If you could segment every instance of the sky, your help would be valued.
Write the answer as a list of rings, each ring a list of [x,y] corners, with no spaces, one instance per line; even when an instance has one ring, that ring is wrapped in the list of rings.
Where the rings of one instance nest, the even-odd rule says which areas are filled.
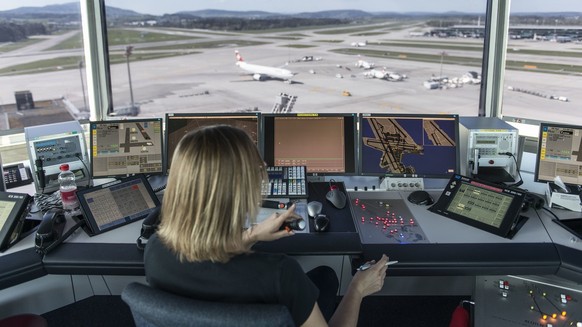
[[[174,0],[106,0],[106,5],[126,9],[134,10],[140,13],[161,15],[167,13],[190,10],[217,9],[242,11],[257,10],[282,13],[292,13],[308,11],[315,11],[345,9],[358,9],[371,12],[380,11],[407,12],[415,11],[432,12],[460,11],[464,12],[477,13],[485,11],[486,0],[443,0],[439,1],[431,0],[316,0],[254,0],[250,1],[236,0],[198,0],[194,1]],[[541,12],[574,11],[582,12],[582,0],[512,0],[512,12]],[[61,4],[73,1],[63,0],[0,0],[0,11],[27,6],[42,6],[50,4]]]

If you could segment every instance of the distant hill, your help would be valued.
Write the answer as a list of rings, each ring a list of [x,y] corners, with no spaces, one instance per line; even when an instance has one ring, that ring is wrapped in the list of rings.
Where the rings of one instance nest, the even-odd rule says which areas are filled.
[[[72,2],[70,3],[50,5],[39,7],[22,7],[4,11],[0,11],[0,17],[19,18],[32,18],[37,17],[39,18],[49,16],[56,16],[63,15],[61,16],[80,15],[80,2]],[[147,16],[131,10],[127,10],[114,7],[107,6],[106,11],[107,17],[112,17],[116,18],[123,17],[140,17]]]
[[[284,16],[283,14],[273,13],[262,11],[232,11],[222,10],[206,9],[208,10],[186,11],[181,11],[174,14],[179,15],[189,15],[204,18],[226,17],[249,18],[268,18]]]
[[[360,10],[334,10],[313,12],[287,13],[277,13],[262,11],[237,11],[206,9],[208,10],[186,11],[181,11],[173,14],[169,13],[167,15],[185,15],[206,18],[224,17],[233,18],[246,18],[250,19],[275,18],[285,18],[330,19],[346,19],[351,20],[356,19],[410,17],[450,17],[483,14],[485,13],[468,13],[453,11],[441,13],[421,12],[408,12],[404,13],[390,12],[368,12]],[[80,6],[79,2],[71,2],[69,3],[50,5],[39,7],[22,7],[10,10],[0,11],[0,17],[9,18],[35,18],[79,15],[80,11]],[[136,19],[143,18],[154,19],[159,16],[144,14],[129,10],[108,6],[106,6],[107,18],[130,19]],[[582,16],[581,12],[569,12],[537,13],[521,12],[523,13],[512,13],[512,15],[519,16],[562,17],[571,17]]]
[[[297,14],[293,14],[292,17],[307,18],[320,18],[343,19],[353,19],[372,18],[376,16],[371,13],[360,10],[331,10],[329,11],[308,12],[304,12]]]
[[[17,16],[24,15],[28,16],[38,14],[80,14],[80,3],[78,2],[70,2],[72,3],[49,5],[41,7],[22,7],[10,10],[0,12],[1,14],[5,14],[13,16]]]

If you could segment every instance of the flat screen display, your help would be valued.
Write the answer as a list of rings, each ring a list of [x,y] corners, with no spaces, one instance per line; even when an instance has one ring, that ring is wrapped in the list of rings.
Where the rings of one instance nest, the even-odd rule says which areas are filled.
[[[363,175],[398,177],[418,177],[449,178],[459,171],[459,128],[457,115],[431,115],[427,114],[417,115],[393,114],[361,114],[360,119],[360,125],[359,144],[360,148],[359,157],[361,173]]]
[[[518,222],[521,218],[520,215],[525,197],[525,192],[507,188],[497,185],[483,182],[459,175],[453,175],[438,200],[429,210],[433,212],[503,237],[511,238],[518,229]]]
[[[574,186],[582,185],[582,126],[547,123],[541,123],[538,147],[536,159],[535,181],[542,182],[553,182],[558,175],[564,184]]]
[[[170,168],[173,155],[179,141],[188,133],[201,127],[215,125],[230,125],[244,130],[260,149],[260,113],[255,112],[253,113],[171,113],[166,115],[166,135],[167,149],[166,154],[167,172]]]
[[[116,182],[86,189],[81,190],[77,192],[82,211],[89,227],[88,235],[96,235],[146,217],[153,210],[161,204],[153,192],[149,183],[143,174],[129,177]]]
[[[356,173],[356,145],[355,147],[357,114],[333,114],[263,114],[263,125],[264,159],[269,166],[307,166],[307,174],[324,175],[347,175]]]
[[[90,122],[90,145],[91,171],[93,177],[105,177],[128,176],[138,174],[163,174],[163,131],[161,118],[149,119],[98,121]]]

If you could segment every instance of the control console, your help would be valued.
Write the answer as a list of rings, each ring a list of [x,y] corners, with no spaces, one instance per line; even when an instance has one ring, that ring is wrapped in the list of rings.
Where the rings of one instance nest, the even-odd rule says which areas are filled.
[[[262,195],[271,198],[283,197],[290,198],[307,198],[306,166],[271,166],[266,168],[269,179],[269,182],[263,184],[262,191]]]
[[[475,327],[487,327],[491,326],[502,327],[526,326],[547,327],[582,327],[582,291],[580,285],[567,281],[536,276],[529,277],[525,276],[483,276],[477,278],[475,301]]]
[[[428,243],[429,241],[416,219],[411,213],[404,200],[398,197],[400,193],[386,192],[350,192],[349,195],[354,213],[354,222],[359,231],[362,244],[399,244],[422,243]]]
[[[423,178],[403,177],[387,177],[383,179],[380,188],[385,190],[392,191],[407,191],[424,190],[424,183]]]

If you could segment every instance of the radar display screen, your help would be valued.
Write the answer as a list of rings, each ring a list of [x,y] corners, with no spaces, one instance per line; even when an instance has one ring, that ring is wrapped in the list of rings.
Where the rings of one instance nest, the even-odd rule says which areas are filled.
[[[166,134],[167,150],[165,156],[167,165],[166,169],[168,173],[171,165],[173,155],[180,140],[187,134],[202,127],[216,125],[229,125],[244,130],[257,146],[260,150],[259,128],[260,112],[252,113],[172,113],[166,114]]]
[[[284,114],[262,114],[263,128],[263,153],[265,162],[270,166],[306,166],[308,175],[352,175],[357,173],[356,164],[356,133],[357,115],[352,113],[312,113]]]
[[[517,223],[520,218],[520,214],[525,196],[524,192],[501,187],[496,185],[476,181],[464,176],[454,175],[449,181],[438,201],[429,210],[436,213],[484,230],[503,237],[512,237],[514,229]]]
[[[458,115],[400,114],[362,114],[360,118],[360,134],[359,141],[361,150],[359,158],[362,175],[384,176],[448,178],[459,171],[459,150],[458,143],[459,137]]]

